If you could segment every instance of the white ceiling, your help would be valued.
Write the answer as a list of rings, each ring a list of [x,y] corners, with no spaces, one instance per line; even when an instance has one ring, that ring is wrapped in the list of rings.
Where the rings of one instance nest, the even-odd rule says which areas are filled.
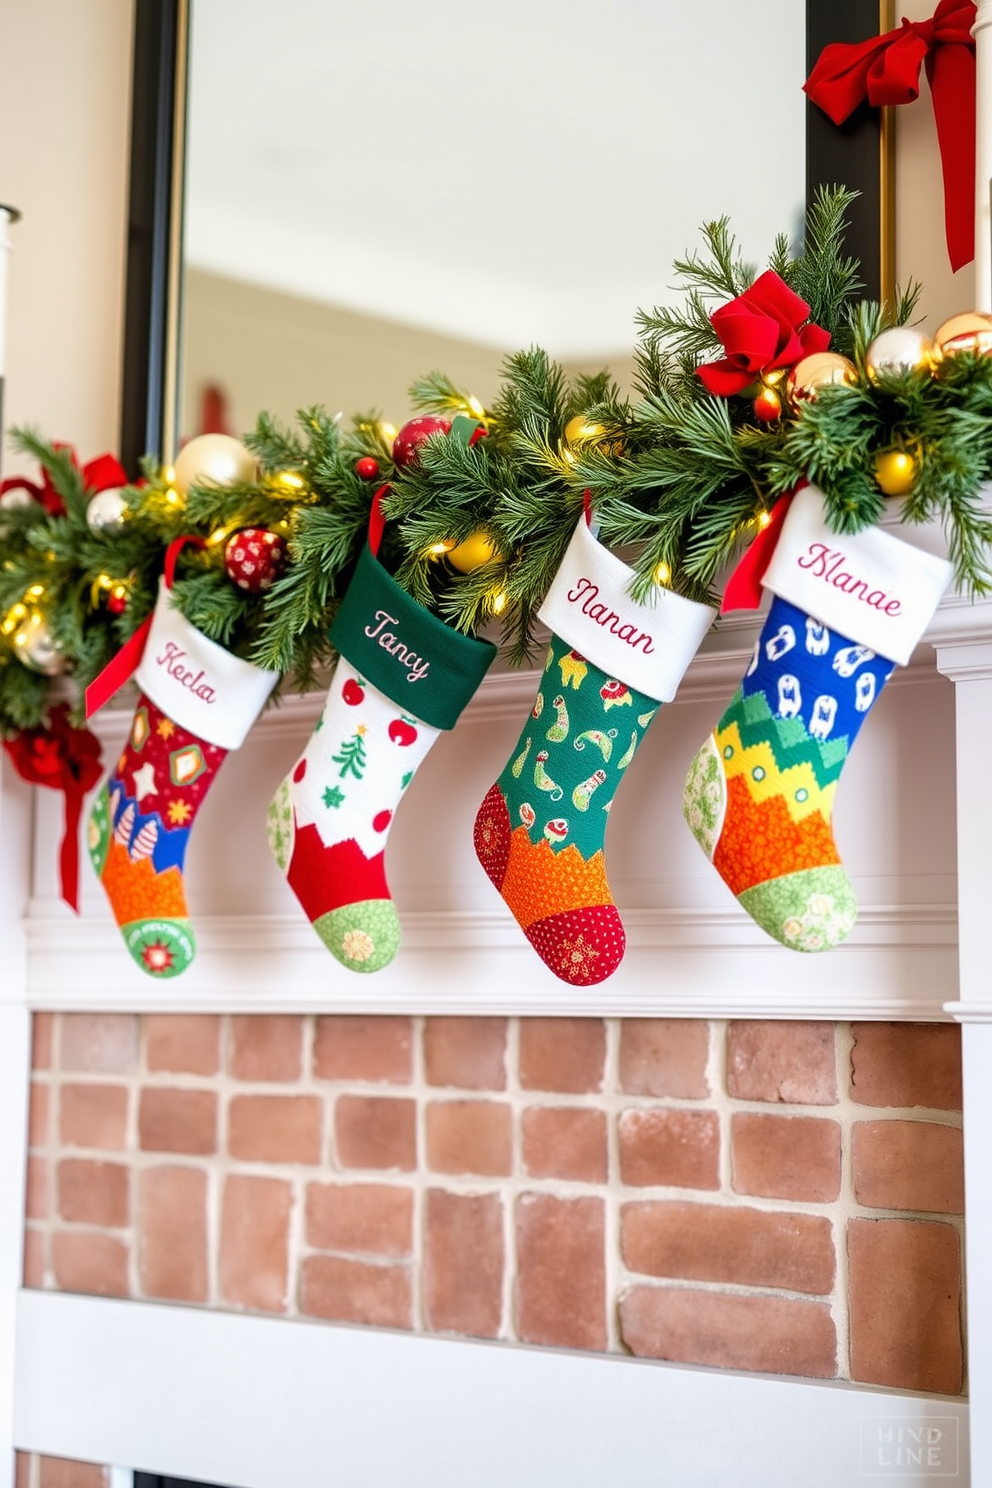
[[[776,231],[796,229],[803,199],[804,4],[790,0],[776,7],[736,0],[499,0],[489,8],[436,0],[193,0],[186,242],[188,262],[203,269],[509,350],[536,342],[560,357],[600,356],[630,349],[636,309],[666,300],[673,258],[696,245],[701,222],[728,213],[749,258],[763,258]]]

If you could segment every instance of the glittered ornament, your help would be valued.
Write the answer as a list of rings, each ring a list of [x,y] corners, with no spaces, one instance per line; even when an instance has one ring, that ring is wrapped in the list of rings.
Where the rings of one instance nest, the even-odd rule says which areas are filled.
[[[988,355],[992,352],[992,317],[978,312],[963,312],[948,318],[935,332],[933,340],[937,357],[950,357],[964,353]]]
[[[374,480],[379,476],[380,470],[379,462],[372,457],[366,456],[356,460],[355,471],[362,480],[370,481]]]
[[[228,539],[224,551],[225,570],[231,581],[242,590],[254,594],[263,592],[270,588],[285,566],[287,555],[284,540],[277,534],[262,528],[245,528]]]
[[[175,461],[173,482],[177,490],[184,495],[193,484],[210,484],[223,487],[255,481],[257,473],[255,457],[234,437],[222,434],[205,434],[190,440],[180,452]]]
[[[788,400],[792,404],[814,400],[820,390],[828,386],[854,383],[857,375],[855,366],[849,359],[835,352],[825,351],[815,353],[803,358],[793,367],[788,376],[786,388]]]
[[[898,326],[882,331],[868,346],[865,358],[866,368],[870,377],[876,378],[882,375],[932,368],[934,361],[933,341],[916,327],[908,326]]]
[[[86,507],[86,518],[88,526],[94,530],[120,526],[123,522],[128,503],[119,488],[110,488],[94,494]]]
[[[773,388],[763,387],[753,401],[752,408],[755,417],[762,422],[771,422],[780,418],[782,411],[782,403],[778,394]]]
[[[466,574],[497,557],[496,550],[489,537],[485,532],[480,530],[473,533],[463,541],[447,551],[446,555],[449,562],[461,573]]]
[[[420,447],[432,436],[439,433],[449,434],[451,427],[451,421],[439,416],[426,415],[413,418],[402,426],[394,438],[392,449],[392,457],[396,466],[403,468],[416,465],[419,459]]]
[[[876,481],[883,493],[888,496],[899,496],[907,494],[913,489],[919,474],[917,461],[912,454],[904,450],[895,449],[881,452],[875,459],[874,473]]]
[[[20,624],[13,635],[12,640],[16,656],[21,663],[30,670],[49,676],[56,676],[63,672],[67,665],[66,659],[53,643],[47,622],[41,613],[32,612]]]

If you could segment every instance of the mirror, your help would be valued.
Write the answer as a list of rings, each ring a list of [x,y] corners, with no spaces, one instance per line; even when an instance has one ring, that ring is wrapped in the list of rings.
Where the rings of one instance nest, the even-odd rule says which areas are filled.
[[[769,14],[734,0],[698,7],[619,0],[606,12],[592,0],[507,0],[495,16],[440,0],[413,8],[383,0],[374,8],[296,0],[148,0],[137,8],[131,267],[123,451],[130,464],[147,448],[169,457],[176,439],[221,426],[240,434],[263,408],[285,419],[309,402],[352,413],[374,406],[399,423],[409,412],[404,393],[412,378],[438,365],[484,400],[494,391],[502,355],[537,342],[576,372],[609,365],[623,382],[634,340],[636,311],[670,299],[671,261],[696,244],[701,222],[727,213],[747,257],[761,261],[778,230],[797,231],[807,184],[837,179],[861,188],[867,221],[878,207],[878,120],[866,115],[842,131],[812,123],[807,136],[802,83],[809,61],[833,35],[872,35],[880,18],[874,0],[813,0]],[[878,258],[877,215],[865,259]]]

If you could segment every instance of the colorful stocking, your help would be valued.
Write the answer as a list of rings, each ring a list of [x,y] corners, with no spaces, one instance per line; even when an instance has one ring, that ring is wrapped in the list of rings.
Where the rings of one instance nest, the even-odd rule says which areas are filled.
[[[806,951],[824,950],[844,940],[856,920],[857,902],[835,846],[830,822],[836,785],[855,737],[897,662],[905,665],[934,612],[950,576],[950,565],[876,529],[840,538],[825,528],[820,492],[807,486],[794,500],[763,582],[775,597],[755,649],[753,660],[732,702],[692,763],[685,785],[684,815],[695,836],[739,902],[765,931],[790,948]]]
[[[617,788],[661,702],[670,701],[713,618],[713,610],[659,588],[652,604],[637,605],[628,594],[632,571],[594,539],[584,518],[579,525],[539,616],[554,631],[536,703],[507,766],[484,799],[474,827],[477,856],[536,951],[558,977],[577,986],[600,982],[615,970],[625,951],[625,935],[606,877],[603,848],[608,814]]]
[[[400,944],[400,926],[384,872],[386,840],[398,802],[441,730],[452,729],[497,653],[494,645],[455,632],[418,604],[396,584],[366,546],[330,634],[341,656],[322,716],[297,764],[280,786],[269,808],[268,829],[272,853],[322,941],[342,964],[358,972],[375,972],[392,960]]]
[[[141,692],[125,748],[100,792],[89,818],[89,852],[131,956],[142,969],[155,976],[175,976],[189,965],[195,953],[195,939],[187,914],[183,870],[187,845],[195,816],[227,753],[240,746],[278,678],[276,673],[265,672],[235,657],[194,629],[172,606],[164,583],[137,677]]]

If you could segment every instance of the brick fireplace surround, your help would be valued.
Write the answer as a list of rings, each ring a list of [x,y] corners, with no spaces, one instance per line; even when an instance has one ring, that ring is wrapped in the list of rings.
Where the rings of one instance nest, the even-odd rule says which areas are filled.
[[[547,1018],[37,1013],[34,1018],[25,1261],[26,1286],[548,1345],[955,1395],[963,1391],[961,1031],[951,1024]],[[103,1468],[21,1456],[22,1488],[97,1488]]]

